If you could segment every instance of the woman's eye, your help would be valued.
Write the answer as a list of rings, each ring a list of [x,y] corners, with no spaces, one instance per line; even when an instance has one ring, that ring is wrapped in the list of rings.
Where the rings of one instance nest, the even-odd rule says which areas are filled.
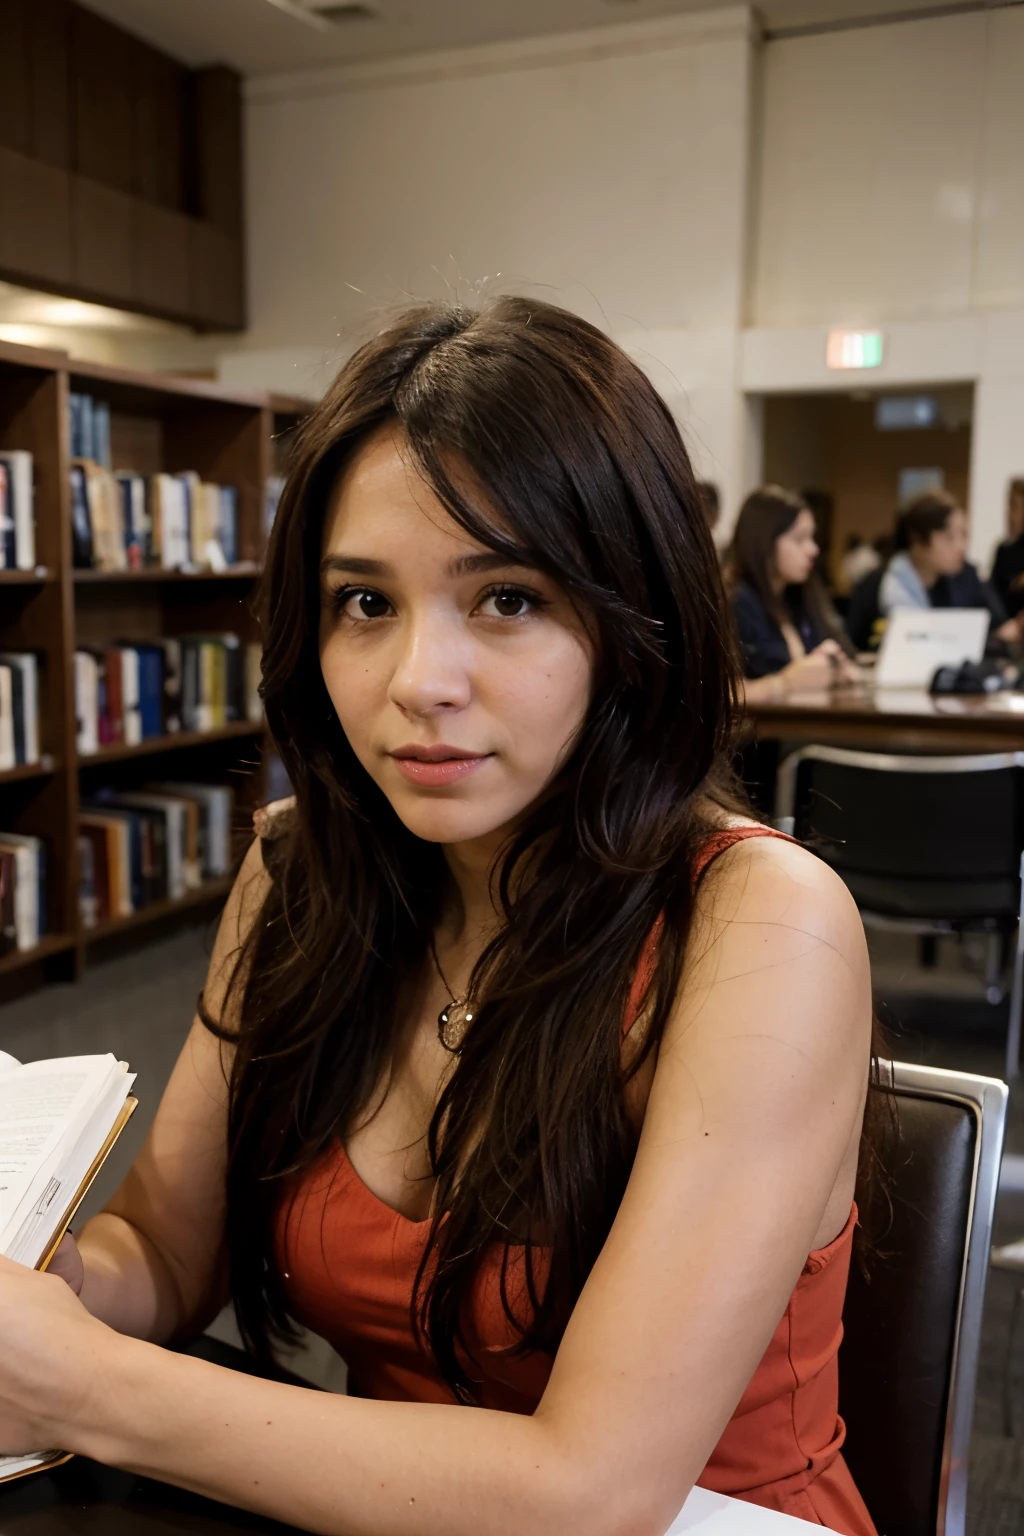
[[[385,617],[389,611],[390,605],[384,596],[370,589],[356,589],[351,587],[339,590],[335,596],[335,606],[342,616],[357,621],[371,620]]]
[[[530,594],[520,589],[511,587],[502,587],[487,593],[480,603],[480,610],[486,617],[515,618],[524,616],[528,611],[538,606],[537,599]]]

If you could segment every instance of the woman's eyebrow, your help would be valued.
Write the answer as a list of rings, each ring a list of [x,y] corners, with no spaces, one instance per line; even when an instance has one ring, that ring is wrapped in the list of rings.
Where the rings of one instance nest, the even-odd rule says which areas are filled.
[[[535,569],[530,561],[513,559],[499,552],[485,551],[478,554],[456,557],[447,566],[448,574],[454,576],[482,573],[505,569]],[[388,562],[354,555],[333,554],[325,557],[320,564],[321,575],[334,571],[370,577],[389,577],[395,574],[394,569]]]

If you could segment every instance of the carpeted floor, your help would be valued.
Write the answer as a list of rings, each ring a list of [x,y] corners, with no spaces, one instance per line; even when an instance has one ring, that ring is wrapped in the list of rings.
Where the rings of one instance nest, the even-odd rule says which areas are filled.
[[[98,1208],[120,1180],[143,1139],[188,1026],[205,969],[210,933],[196,926],[93,968],[77,987],[54,987],[0,1009],[0,1048],[22,1059],[110,1050],[128,1060],[137,1072],[140,1108],[91,1195],[85,1213]],[[982,1001],[976,956],[950,943],[941,947],[937,969],[921,970],[910,940],[872,936],[873,970],[885,1020],[892,1030],[892,1055],[1001,1077],[1006,1007],[991,1008]],[[1006,1439],[1002,1426],[1002,1396],[1010,1311],[1017,1286],[1012,1276],[992,1272],[987,1295],[971,1456],[968,1536],[1024,1536],[1024,1325],[1019,1339],[1015,1368],[1015,1436]],[[344,1367],[322,1341],[310,1340],[294,1367],[333,1390],[344,1390]],[[1024,1237],[1024,1192],[1000,1195],[995,1242]],[[1024,1155],[1024,1089],[1012,1093],[1007,1148]],[[214,1328],[221,1337],[232,1337],[232,1320],[225,1315]]]

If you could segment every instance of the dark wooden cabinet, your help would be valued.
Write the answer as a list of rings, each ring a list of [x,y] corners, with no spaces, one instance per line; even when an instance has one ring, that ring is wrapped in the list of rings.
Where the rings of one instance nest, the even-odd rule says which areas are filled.
[[[74,286],[85,295],[107,298],[112,302],[130,305],[136,300],[133,253],[134,243],[134,199],[126,192],[109,187],[82,175],[72,177],[72,272]]]
[[[138,198],[134,200],[133,277],[135,296],[149,309],[172,318],[188,319],[200,313],[192,303],[190,288],[190,242],[192,221],[183,213]]]
[[[201,330],[238,330],[245,326],[242,110],[240,78],[222,65],[192,71],[72,0],[0,0],[0,278],[181,321]]]
[[[67,171],[0,145],[0,271],[11,279],[30,285],[34,283],[61,291],[72,284],[70,180]]]

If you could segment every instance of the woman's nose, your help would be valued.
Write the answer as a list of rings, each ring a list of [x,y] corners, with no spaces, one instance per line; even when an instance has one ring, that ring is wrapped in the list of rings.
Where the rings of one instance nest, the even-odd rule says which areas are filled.
[[[411,715],[428,715],[441,711],[463,709],[469,703],[472,693],[463,640],[454,626],[437,615],[410,620],[399,638],[400,647],[388,689],[388,699],[404,712]]]

